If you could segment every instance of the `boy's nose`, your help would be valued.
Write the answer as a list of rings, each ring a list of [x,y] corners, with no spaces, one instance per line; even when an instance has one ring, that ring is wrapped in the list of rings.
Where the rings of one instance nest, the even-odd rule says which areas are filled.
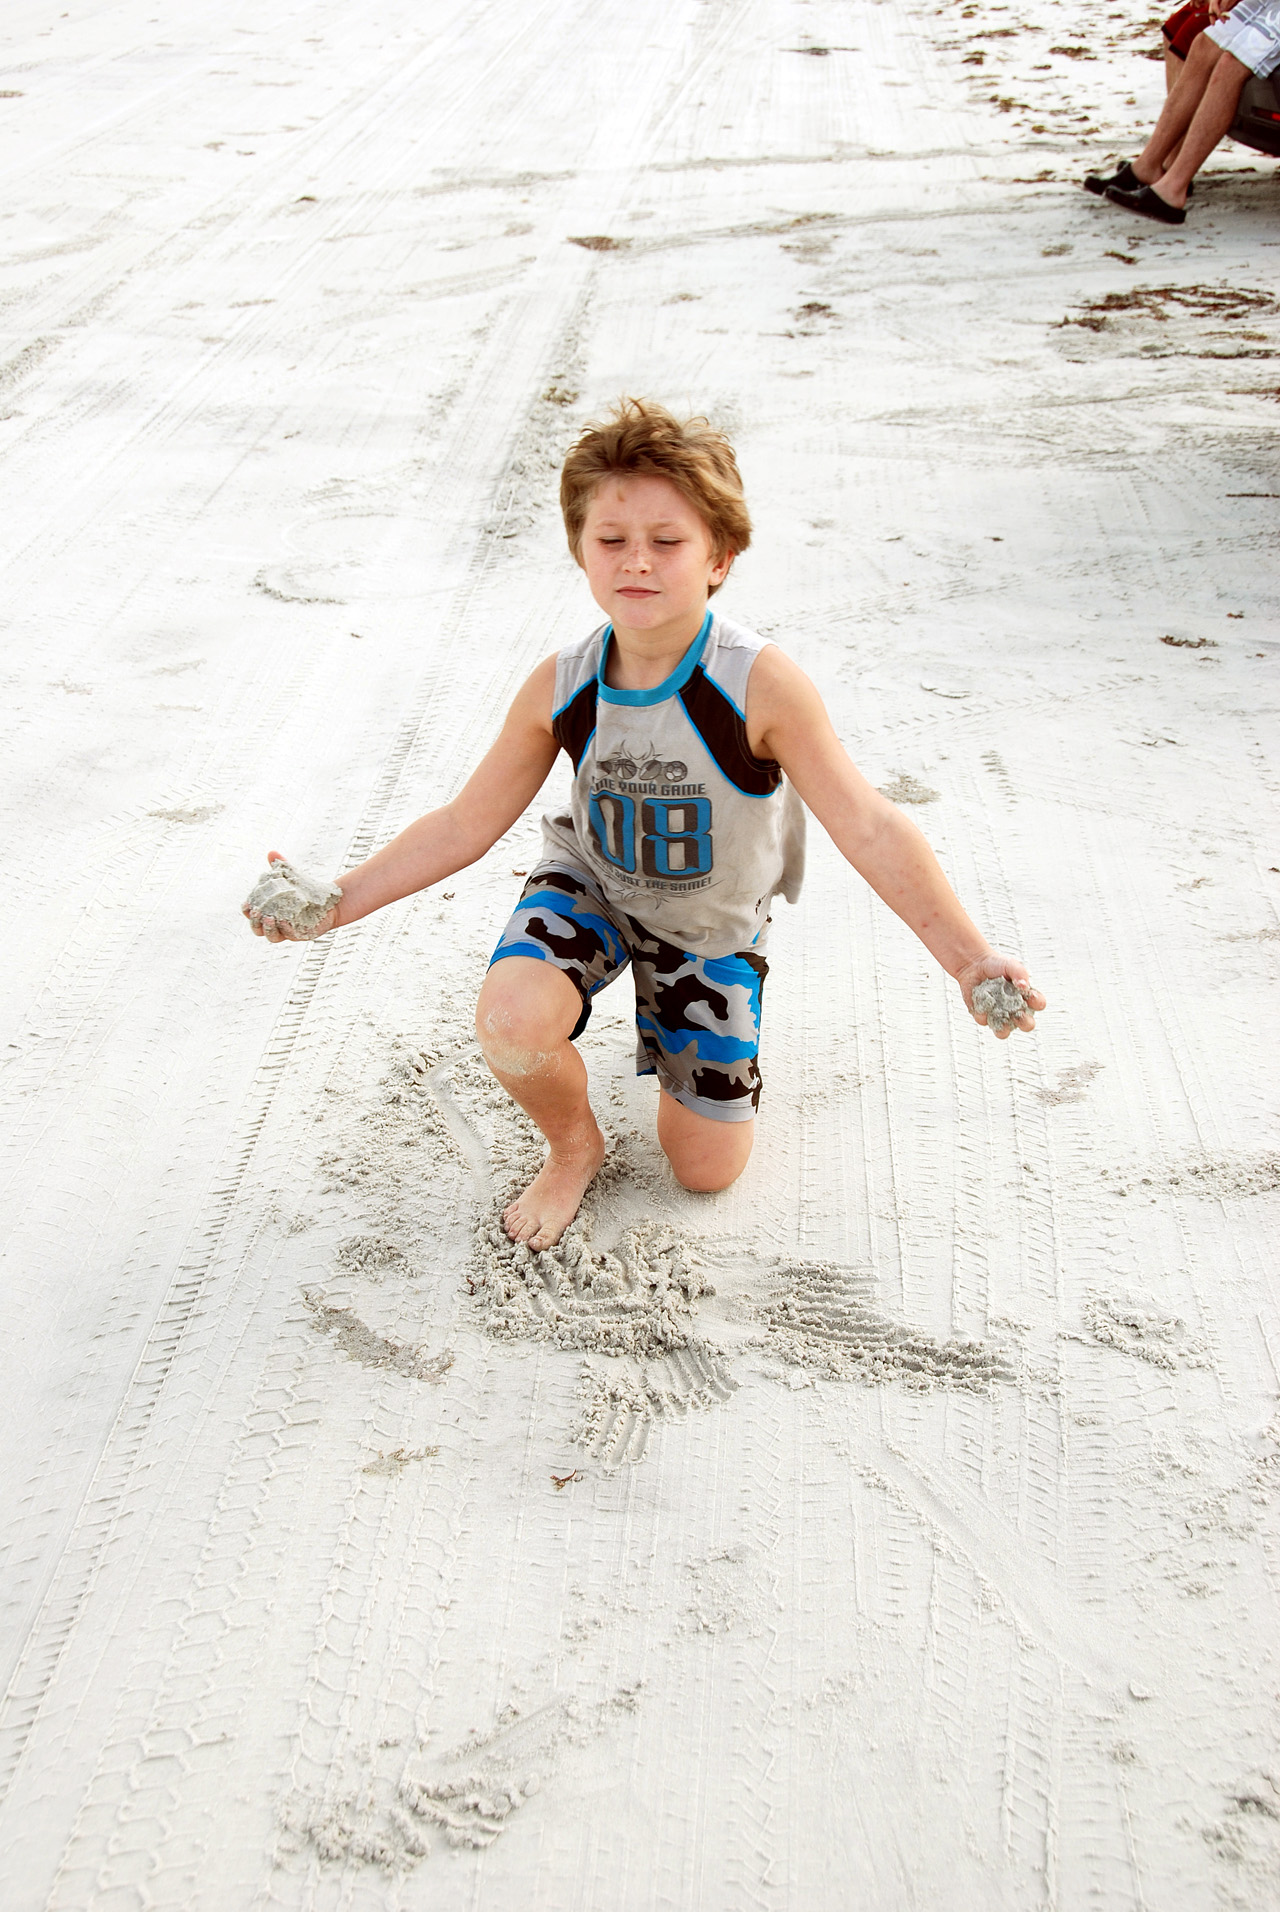
[[[642,546],[632,546],[627,551],[624,562],[627,571],[647,571],[650,567],[650,559],[647,550]]]

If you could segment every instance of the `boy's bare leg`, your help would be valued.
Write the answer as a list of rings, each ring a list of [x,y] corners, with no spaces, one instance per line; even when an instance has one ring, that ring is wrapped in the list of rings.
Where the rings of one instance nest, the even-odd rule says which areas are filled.
[[[1185,205],[1189,186],[1197,171],[1225,136],[1235,116],[1244,84],[1250,76],[1250,70],[1231,54],[1223,51],[1212,73],[1208,85],[1176,155],[1152,186],[1161,198],[1177,208]]]
[[[488,1065],[499,1082],[540,1128],[550,1149],[541,1171],[502,1215],[509,1237],[539,1250],[555,1245],[576,1214],[583,1196],[605,1157],[604,1140],[588,1102],[586,1067],[568,1037],[582,1010],[577,988],[561,970],[534,958],[512,956],[495,963],[488,973],[477,1005],[477,1034]]]
[[[659,1142],[682,1186],[698,1192],[714,1192],[728,1187],[741,1174],[751,1153],[754,1136],[754,1121],[720,1123],[685,1107],[663,1088],[660,1095],[657,1129]]]
[[[1202,33],[1193,43],[1183,68],[1167,94],[1164,106],[1146,146],[1132,163],[1135,174],[1144,184],[1153,185],[1163,174],[1167,155],[1178,148],[1194,118],[1222,54],[1222,49]]]

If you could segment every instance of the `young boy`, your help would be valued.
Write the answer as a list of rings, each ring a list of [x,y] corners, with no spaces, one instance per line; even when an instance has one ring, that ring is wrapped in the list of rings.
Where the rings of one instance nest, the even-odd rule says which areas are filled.
[[[539,1250],[558,1242],[604,1158],[605,1145],[588,1100],[586,1070],[572,1043],[588,1021],[592,996],[631,963],[637,992],[638,1072],[659,1075],[658,1139],[678,1180],[689,1190],[720,1191],[740,1175],[750,1154],[761,1083],[757,1062],[766,923],[774,894],[797,897],[803,871],[804,807],[812,810],[846,858],[957,981],[970,1012],[974,987],[1001,975],[1019,983],[1026,1006],[1015,1025],[1029,1032],[1045,1002],[1020,962],[994,952],[965,914],[919,830],[859,775],[839,741],[814,685],[779,649],[707,608],[752,532],[730,444],[703,419],[681,423],[659,405],[628,399],[606,422],[586,428],[564,463],[560,495],[570,549],[608,623],[541,663],[517,695],[497,741],[454,801],[420,819],[339,883],[342,899],[308,934],[320,935],[439,881],[480,858],[522,816],[563,748],[575,771],[569,810],[543,820],[545,859],[533,870],[495,952],[477,1007],[477,1035],[491,1071],[547,1138],[544,1167],[503,1214],[508,1235]],[[297,938],[285,922],[244,906],[255,933],[271,941]]]

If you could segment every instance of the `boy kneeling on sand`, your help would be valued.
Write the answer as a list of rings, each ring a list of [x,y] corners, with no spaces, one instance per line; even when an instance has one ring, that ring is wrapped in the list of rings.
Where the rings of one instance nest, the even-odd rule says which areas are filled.
[[[477,1036],[492,1073],[547,1138],[545,1166],[502,1216],[509,1237],[539,1250],[558,1242],[604,1158],[605,1144],[588,1100],[586,1069],[572,1043],[588,1022],[593,995],[631,964],[637,997],[637,1071],[659,1076],[658,1139],[679,1182],[693,1191],[723,1190],[741,1174],[750,1154],[761,1083],[757,1060],[768,913],[775,893],[795,901],[803,874],[805,806],[815,814],[844,856],[955,979],[974,1018],[1004,1036],[1046,1005],[1021,962],[995,952],[965,914],[919,829],[863,779],[842,747],[814,685],[780,649],[707,608],[751,534],[737,462],[726,438],[699,418],[682,424],[657,404],[632,399],[581,435],[564,464],[560,497],[570,549],[608,622],[541,663],[514,699],[499,738],[459,794],[339,880],[337,904],[290,923],[287,905],[245,904],[254,932],[273,942],[318,936],[442,880],[481,857],[525,812],[563,748],[575,772],[569,810],[543,820],[545,858],[532,872],[495,951],[477,1007]]]

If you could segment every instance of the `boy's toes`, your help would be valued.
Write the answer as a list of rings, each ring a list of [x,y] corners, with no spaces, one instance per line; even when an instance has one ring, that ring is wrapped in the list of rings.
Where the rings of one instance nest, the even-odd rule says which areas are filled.
[[[519,1200],[508,1206],[502,1218],[504,1228],[512,1241],[537,1250],[553,1245],[558,1235],[547,1227],[539,1215],[527,1213]]]

